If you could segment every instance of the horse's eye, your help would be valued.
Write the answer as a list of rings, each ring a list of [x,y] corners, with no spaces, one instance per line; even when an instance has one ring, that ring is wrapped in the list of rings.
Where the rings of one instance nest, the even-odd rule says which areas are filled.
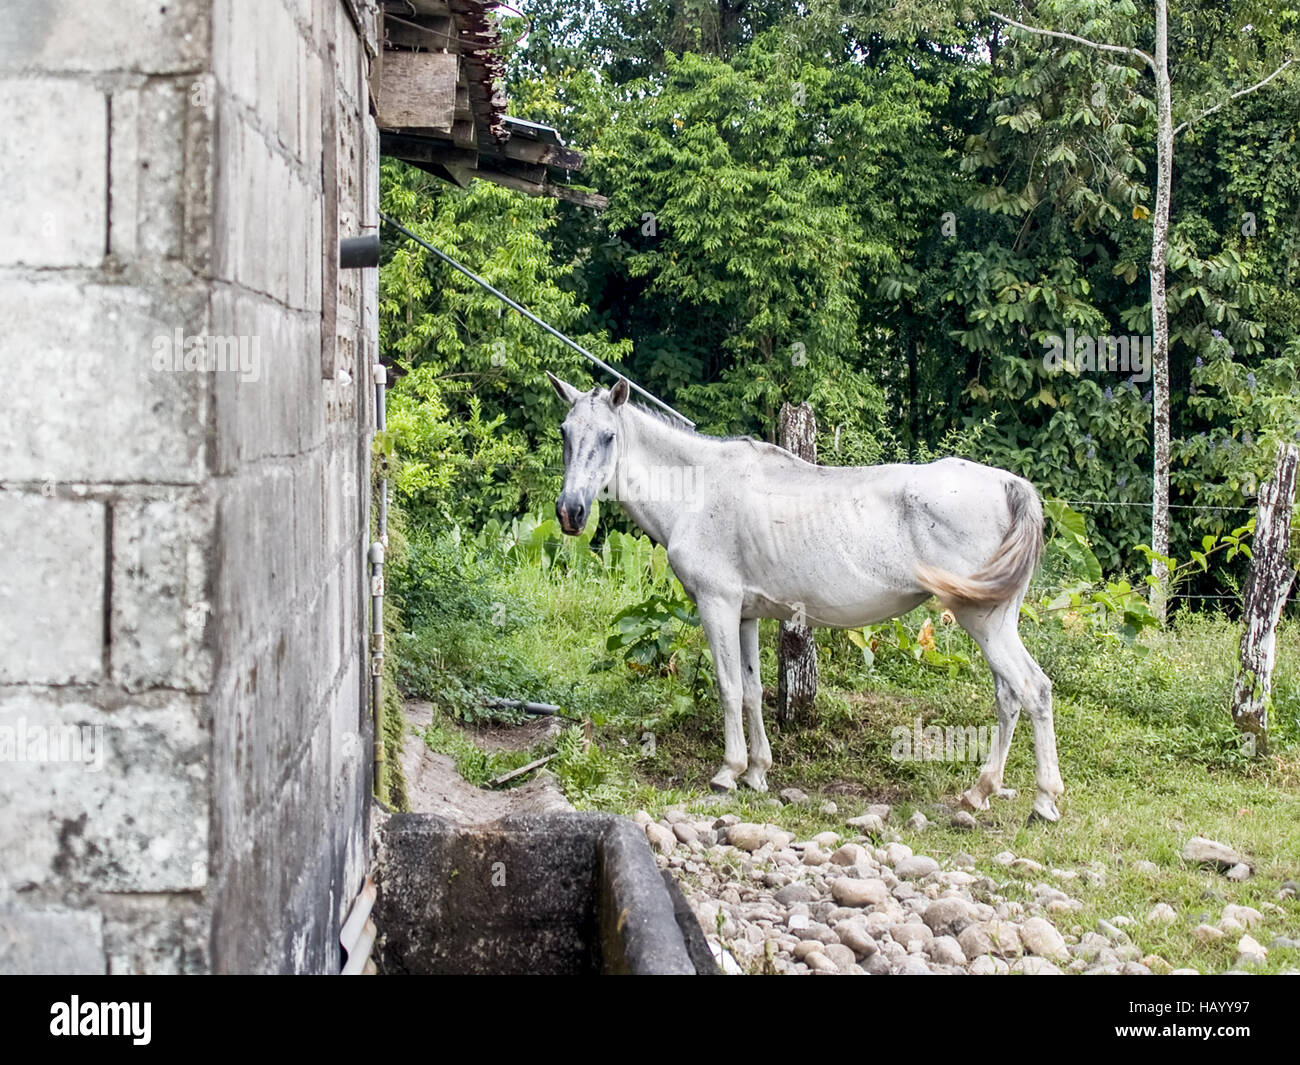
[[[602,435],[602,442],[607,445],[613,443],[616,435],[612,432],[608,432]]]

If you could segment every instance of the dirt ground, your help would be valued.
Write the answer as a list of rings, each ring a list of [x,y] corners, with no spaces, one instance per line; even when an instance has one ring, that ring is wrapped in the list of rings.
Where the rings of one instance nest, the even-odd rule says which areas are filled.
[[[407,783],[411,812],[436,814],[461,824],[484,824],[512,814],[569,811],[572,807],[559,789],[543,770],[518,786],[499,790],[479,789],[466,782],[458,773],[452,758],[432,752],[415,731],[424,729],[433,719],[430,703],[412,700],[404,705],[409,730],[401,759]],[[561,726],[555,718],[539,718],[515,727],[497,726],[470,731],[472,740],[485,750],[512,750],[529,749],[546,740]]]

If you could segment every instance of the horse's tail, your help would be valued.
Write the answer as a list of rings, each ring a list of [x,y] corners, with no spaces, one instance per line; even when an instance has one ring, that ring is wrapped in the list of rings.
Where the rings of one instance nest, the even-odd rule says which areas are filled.
[[[1043,547],[1043,517],[1041,501],[1033,485],[1017,476],[1006,483],[1005,490],[1011,525],[993,556],[976,572],[964,578],[936,567],[922,565],[916,568],[916,578],[922,586],[948,606],[988,606],[1008,601],[1025,587],[1040,558]]]

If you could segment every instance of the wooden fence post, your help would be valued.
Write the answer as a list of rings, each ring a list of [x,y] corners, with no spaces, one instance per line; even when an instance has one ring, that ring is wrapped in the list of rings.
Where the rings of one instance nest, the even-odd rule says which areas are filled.
[[[816,648],[811,628],[804,623],[803,604],[792,604],[795,610],[794,620],[779,624],[777,721],[783,726],[811,722],[818,679]],[[784,403],[780,409],[778,437],[780,446],[808,462],[816,463],[816,423],[812,407],[806,403],[795,405]]]
[[[1295,498],[1300,449],[1292,443],[1280,449],[1274,476],[1260,489],[1258,515],[1252,550],[1253,558],[1244,594],[1243,629],[1240,645],[1240,667],[1234,686],[1231,709],[1234,721],[1256,753],[1266,754],[1271,681],[1275,658],[1275,630],[1296,574],[1289,557],[1291,516]]]

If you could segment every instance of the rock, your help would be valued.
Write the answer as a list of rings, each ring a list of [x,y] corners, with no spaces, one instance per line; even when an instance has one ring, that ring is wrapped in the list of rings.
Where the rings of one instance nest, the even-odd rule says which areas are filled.
[[[1146,955],[1141,960],[1141,964],[1150,972],[1157,975],[1165,975],[1170,974],[1173,970],[1172,965],[1162,957],[1155,955]]]
[[[883,820],[878,816],[873,814],[864,814],[847,820],[846,824],[851,827],[857,828],[864,833],[881,834],[884,830]]]
[[[834,801],[826,800],[819,807],[819,813],[823,816],[829,817],[834,816],[838,813],[838,806]]]
[[[922,812],[918,810],[913,813],[908,819],[905,826],[915,832],[924,832],[929,826],[930,822]]]
[[[1023,952],[1023,948],[1017,927],[1012,923],[1002,920],[995,920],[988,923],[986,930],[991,946],[991,952],[1004,958],[1012,958],[1020,956]]]
[[[920,922],[914,920],[901,925],[895,926],[890,932],[892,939],[910,953],[914,953],[926,949],[933,940],[934,936],[930,929]]]
[[[890,842],[885,849],[885,859],[889,865],[895,866],[901,861],[907,858],[912,857],[914,853],[910,847],[900,842]]]
[[[992,953],[993,948],[991,939],[983,927],[977,924],[970,924],[957,935],[958,943],[966,956],[972,960]]]
[[[965,852],[959,852],[952,857],[952,864],[960,869],[974,869],[976,862],[973,856]]]
[[[1227,936],[1231,936],[1245,931],[1246,926],[1234,918],[1230,917],[1222,917],[1218,924],[1218,928]]]
[[[838,848],[830,857],[830,861],[834,864],[845,867],[858,865],[867,855],[866,850],[858,844],[848,843]]]
[[[821,866],[827,864],[830,860],[830,855],[814,843],[804,849],[802,859],[803,864],[807,866]]]
[[[971,975],[1007,975],[1010,970],[1008,964],[1000,958],[996,958],[988,954],[983,954],[970,963],[967,970]]]
[[[1118,927],[1112,922],[1100,918],[1097,923],[1097,931],[1113,943],[1129,943],[1129,937]]]
[[[809,954],[816,952],[823,952],[823,944],[816,939],[800,940],[792,948],[791,953],[795,958],[802,961],[806,959]]]
[[[1219,941],[1224,937],[1224,933],[1219,929],[1204,923],[1193,928],[1192,933],[1193,938],[1202,943],[1211,943]]]
[[[893,971],[895,975],[933,975],[924,958],[919,955],[909,955],[900,961]]]
[[[780,790],[779,796],[784,803],[796,805],[809,803],[810,797],[802,790],[794,787],[791,787]]]
[[[1283,936],[1277,936],[1270,942],[1270,949],[1300,950],[1300,939],[1290,938]]]
[[[757,850],[768,842],[768,834],[765,826],[753,823],[741,822],[726,827],[726,839],[730,845],[745,851],[752,852]]]
[[[972,814],[967,811],[959,811],[952,816],[951,823],[954,828],[965,831],[975,831],[978,827],[978,823]]]
[[[678,841],[684,844],[689,844],[693,842],[698,842],[698,834],[692,824],[684,822],[675,822],[672,827],[672,831]]]
[[[835,927],[836,933],[843,945],[851,949],[858,958],[868,958],[878,953],[879,948],[874,939],[862,928],[850,922],[845,922]]]
[[[1225,876],[1230,880],[1239,882],[1249,879],[1252,874],[1251,866],[1241,861],[1235,865],[1226,872]]]
[[[663,854],[671,854],[676,847],[677,839],[673,832],[656,822],[651,822],[645,826],[645,832],[653,848]]]
[[[1253,907],[1230,904],[1224,906],[1221,916],[1225,919],[1231,918],[1246,928],[1252,928],[1262,923],[1264,919],[1263,914]]]
[[[918,855],[904,858],[895,864],[895,873],[900,879],[911,880],[920,879],[938,870],[938,863],[933,858]]]
[[[1263,964],[1267,958],[1267,950],[1250,935],[1245,933],[1239,940],[1237,946],[1237,964]]]
[[[1200,971],[1193,968],[1176,968],[1171,971],[1169,975],[1200,975]]]
[[[967,965],[967,959],[958,942],[955,938],[949,935],[940,935],[933,940],[929,948],[929,955],[932,961],[938,964],[962,966]]]
[[[643,828],[654,820],[647,811],[640,809],[634,813],[633,818],[634,822]]]
[[[1156,875],[1159,871],[1159,867],[1153,862],[1146,860],[1140,860],[1133,864],[1134,871],[1146,875]]]
[[[891,975],[893,970],[892,966],[884,954],[878,953],[866,959],[861,966],[868,975]]]
[[[1025,874],[1040,874],[1046,871],[1043,865],[1031,859],[1020,857],[1013,860],[1010,864],[1011,868]]]
[[[1150,910],[1147,915],[1147,921],[1152,923],[1169,924],[1177,922],[1177,913],[1171,906],[1165,903],[1159,903]]]
[[[1021,958],[1009,967],[1012,974],[1036,975],[1063,975],[1060,969],[1042,956],[1029,955]]]
[[[831,888],[831,897],[842,906],[859,907],[883,904],[889,897],[889,890],[881,879],[860,879],[841,876],[833,881]]]
[[[866,813],[875,815],[880,818],[882,822],[887,821],[890,815],[892,807],[888,804],[873,804],[868,806]]]
[[[1015,855],[1008,851],[1003,851],[995,855],[993,859],[994,862],[1005,867],[1009,867],[1016,859]]]
[[[712,827],[719,832],[728,827],[739,823],[739,817],[733,814],[727,814],[721,816],[714,821]]]
[[[1020,938],[1025,948],[1032,954],[1058,962],[1065,963],[1071,959],[1063,938],[1059,932],[1051,923],[1040,917],[1031,917],[1020,926]]]
[[[1199,864],[1207,864],[1223,870],[1227,870],[1245,861],[1240,855],[1228,845],[1205,837],[1195,836],[1186,843],[1181,853],[1183,860]]]
[[[936,936],[957,936],[972,923],[971,906],[965,899],[958,897],[949,897],[939,899],[929,904],[924,911],[923,920]]]
[[[767,836],[767,841],[772,845],[773,849],[778,851],[787,847],[793,842],[794,838],[793,834],[784,831],[777,826],[769,824],[762,826],[766,832]]]
[[[855,966],[857,960],[854,951],[849,947],[840,943],[826,944],[823,948],[823,953],[834,962],[840,971],[847,971],[850,967]]]
[[[823,972],[838,972],[838,966],[825,954],[819,951],[814,951],[806,956],[804,960],[810,969]]]
[[[792,904],[801,902],[808,903],[815,901],[818,897],[817,892],[807,885],[802,883],[792,883],[775,892],[774,899],[781,907],[789,908]]]

